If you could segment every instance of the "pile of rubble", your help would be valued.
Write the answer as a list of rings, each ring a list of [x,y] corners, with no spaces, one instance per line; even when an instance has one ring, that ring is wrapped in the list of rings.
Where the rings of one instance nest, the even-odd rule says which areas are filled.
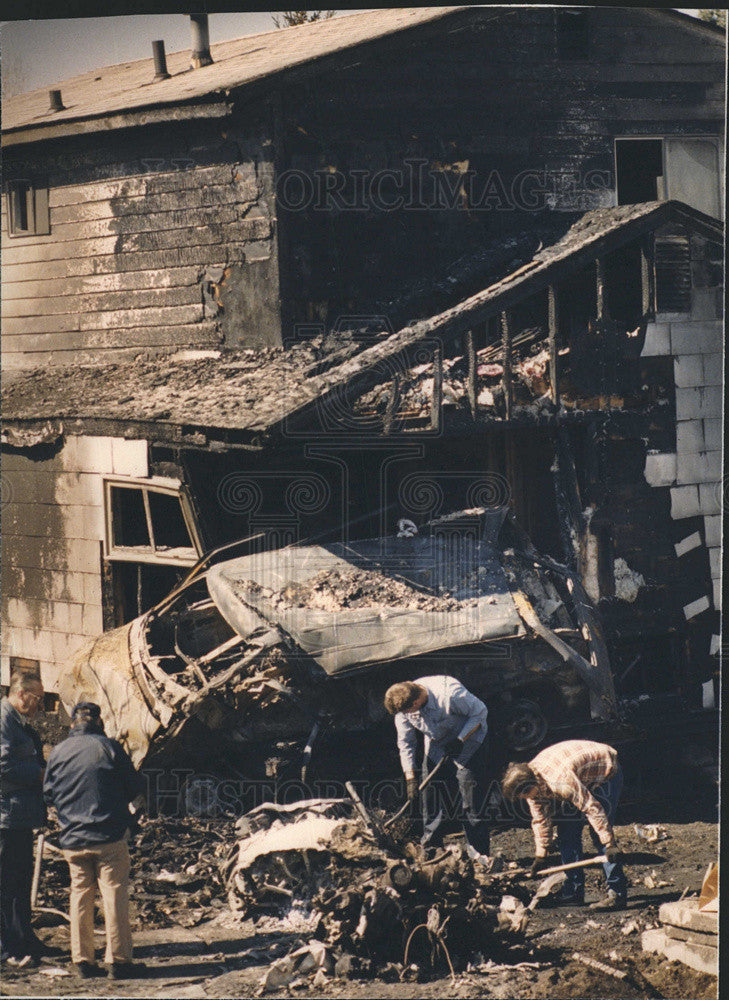
[[[378,571],[353,567],[349,569],[324,570],[304,582],[290,584],[278,593],[268,595],[275,603],[330,612],[334,612],[349,608],[391,607],[396,606],[404,610],[436,611],[447,612],[461,609],[465,604],[448,594],[429,594],[415,589],[406,582],[386,575]],[[242,581],[241,585],[249,589],[256,586],[249,581]]]
[[[382,846],[355,811],[350,799],[311,799],[285,806],[267,802],[239,819],[236,827],[237,839],[222,867],[231,910],[241,918],[257,919],[259,927],[299,932],[309,942],[271,965],[261,988],[278,988],[311,974],[319,986],[327,975],[415,979],[438,970],[464,969],[473,955],[497,951],[506,939],[522,934],[527,922],[522,901],[508,896],[509,905],[520,917],[504,913],[503,883],[475,866],[458,845],[430,852],[415,843],[401,842]]]
[[[679,961],[695,970],[718,976],[718,865],[712,864],[707,872],[700,896],[684,898],[674,902],[663,903],[659,909],[660,927],[644,931],[642,937],[643,951],[659,953],[671,960]]]

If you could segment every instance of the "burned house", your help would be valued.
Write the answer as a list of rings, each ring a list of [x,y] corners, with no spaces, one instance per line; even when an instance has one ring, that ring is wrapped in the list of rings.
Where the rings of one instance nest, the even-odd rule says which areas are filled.
[[[9,99],[3,113],[3,682],[14,668],[39,668],[49,691],[59,691],[74,655],[90,639],[130,623],[160,604],[207,552],[226,546],[218,560],[315,545],[329,546],[417,531],[454,511],[510,508],[535,565],[561,566],[584,660],[613,673],[614,700],[648,694],[684,706],[710,705],[719,644],[722,374],[722,151],[724,35],[719,29],[669,10],[412,8],[364,13],[212,45],[212,64],[191,69],[189,52],[107,68],[61,83],[49,107],[48,91]],[[539,637],[546,622],[520,615],[525,630]]]

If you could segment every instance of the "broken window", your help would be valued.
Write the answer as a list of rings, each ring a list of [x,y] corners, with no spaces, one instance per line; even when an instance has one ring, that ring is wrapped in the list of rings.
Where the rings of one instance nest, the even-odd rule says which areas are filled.
[[[617,201],[619,205],[666,199],[681,201],[698,210],[717,218],[721,216],[721,191],[719,146],[716,137],[652,137],[615,139],[615,162]]]
[[[140,482],[105,480],[105,558],[114,560],[193,566],[202,550],[191,506],[180,484],[170,485],[155,484],[148,481]]]
[[[8,235],[13,236],[45,235],[50,233],[49,218],[48,191],[46,186],[38,185],[28,179],[11,180],[7,186],[8,212]]]
[[[630,204],[659,200],[664,198],[663,177],[663,139],[616,139],[615,146],[617,200],[619,205]]]
[[[585,10],[572,9],[555,10],[556,46],[558,59],[562,61],[587,59],[589,54],[589,12]]]

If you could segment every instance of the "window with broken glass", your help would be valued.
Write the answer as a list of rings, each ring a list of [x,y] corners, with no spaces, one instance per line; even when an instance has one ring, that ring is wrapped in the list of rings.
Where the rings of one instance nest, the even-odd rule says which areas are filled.
[[[165,484],[145,482],[133,482],[107,479],[105,483],[105,557],[110,560],[157,563],[184,566],[194,566],[202,551],[192,508],[184,488],[178,483]]]

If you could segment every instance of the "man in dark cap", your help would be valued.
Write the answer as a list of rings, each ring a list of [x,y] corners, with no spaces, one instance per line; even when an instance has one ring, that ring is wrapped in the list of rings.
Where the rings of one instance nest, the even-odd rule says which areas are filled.
[[[104,904],[106,935],[106,961],[109,977],[114,979],[129,978],[137,973],[132,961],[132,944],[128,906],[130,861],[127,843],[131,818],[129,804],[142,794],[143,784],[128,755],[117,741],[106,736],[99,706],[90,702],[79,702],[72,711],[72,727],[68,737],[54,748],[49,757],[44,784],[45,800],[55,807],[61,829],[60,844],[69,865],[71,880],[71,957],[78,973],[84,978],[99,975],[101,971],[95,962],[93,916],[97,884]]]

